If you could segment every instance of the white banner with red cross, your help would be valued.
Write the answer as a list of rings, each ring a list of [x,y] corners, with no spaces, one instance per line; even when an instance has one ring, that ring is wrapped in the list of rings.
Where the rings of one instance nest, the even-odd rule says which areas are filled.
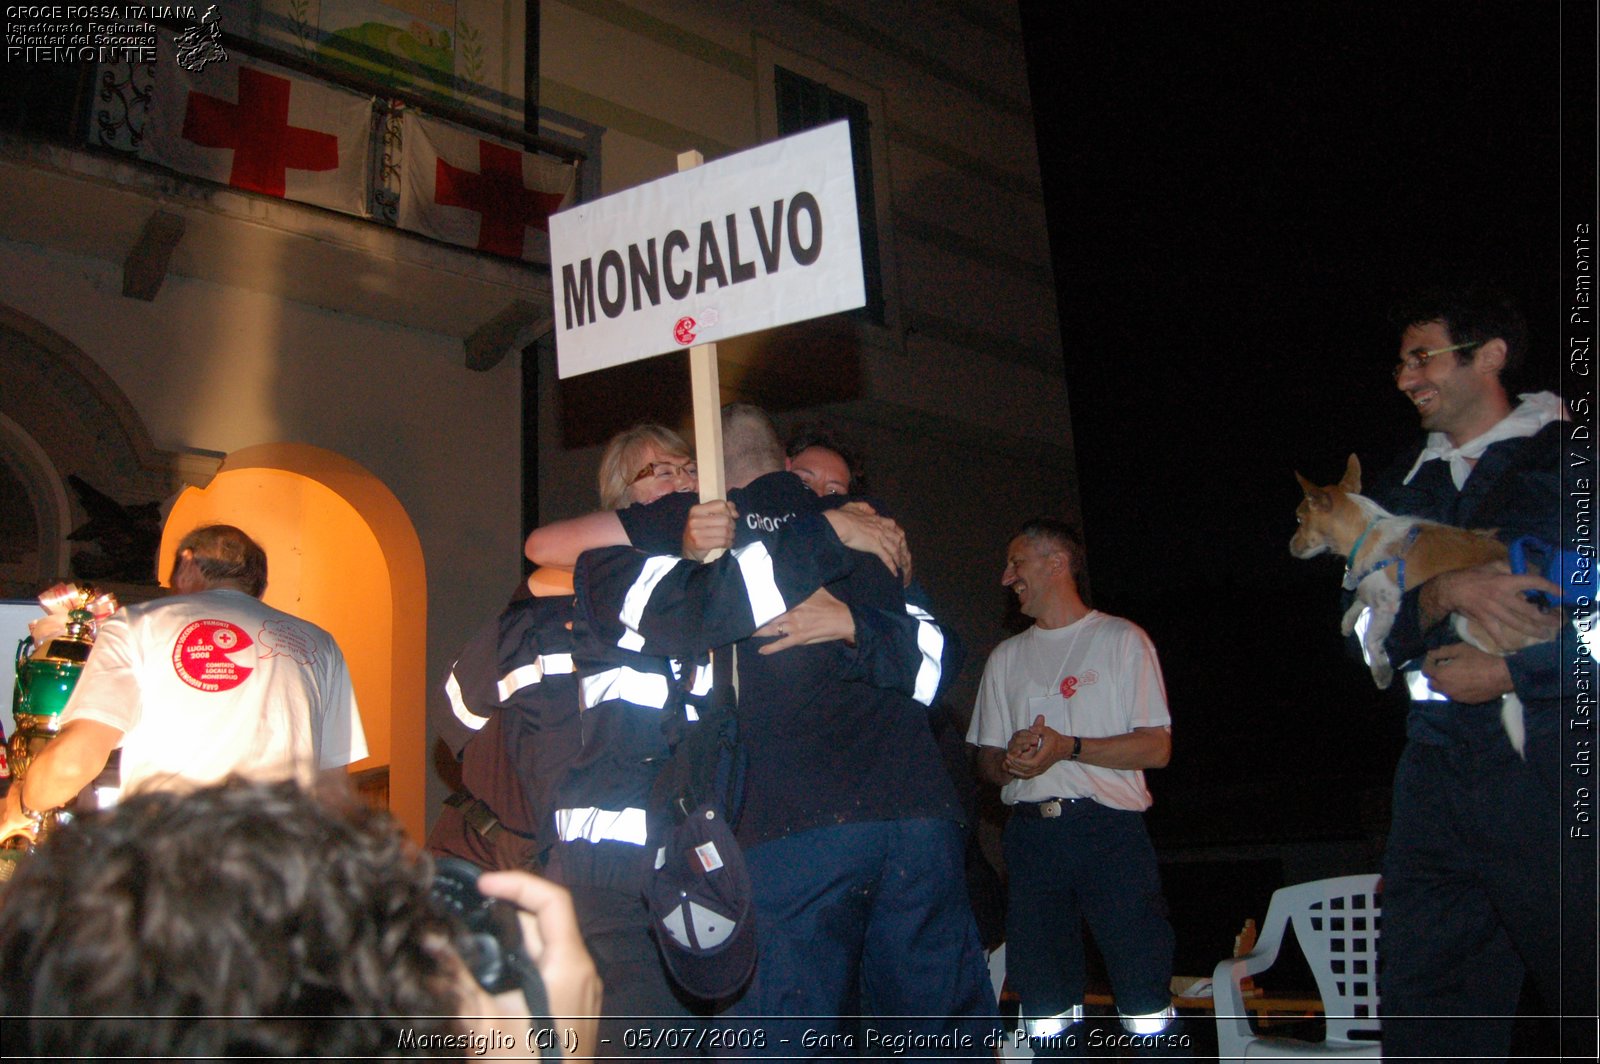
[[[373,120],[372,99],[231,53],[226,61],[208,63],[194,73],[176,63],[171,35],[161,33],[154,91],[139,157],[181,172],[257,193],[307,203],[359,216],[367,215],[369,155]]]
[[[549,215],[571,201],[576,187],[576,168],[571,164],[545,158],[453,125],[408,112],[403,115],[400,192],[396,225],[444,241],[512,258],[547,263]]]

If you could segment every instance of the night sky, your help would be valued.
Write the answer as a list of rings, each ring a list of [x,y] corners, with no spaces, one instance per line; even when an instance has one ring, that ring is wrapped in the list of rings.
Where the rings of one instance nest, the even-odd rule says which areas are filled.
[[[1375,473],[1418,431],[1411,407],[1392,386],[1397,334],[1387,323],[1387,308],[1405,288],[1444,277],[1493,282],[1520,299],[1532,327],[1535,387],[1557,384],[1563,264],[1561,182],[1594,179],[1560,142],[1562,105],[1593,106],[1593,40],[1565,40],[1554,2],[1119,2],[1023,3],[1043,181],[1049,215],[1094,604],[1144,624],[1161,652],[1176,724],[1174,764],[1154,777],[1158,839],[1238,835],[1215,811],[1238,798],[1263,837],[1346,831],[1387,785],[1402,738],[1403,700],[1378,691],[1338,639],[1338,562],[1290,558],[1297,468],[1321,484],[1336,480],[1352,450]],[[1562,56],[1586,90],[1587,101],[1562,96]],[[1225,779],[1264,776],[1227,795]]]

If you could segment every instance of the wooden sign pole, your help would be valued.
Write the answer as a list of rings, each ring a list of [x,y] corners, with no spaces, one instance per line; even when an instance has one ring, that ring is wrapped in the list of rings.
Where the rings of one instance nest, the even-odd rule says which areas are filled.
[[[721,403],[716,343],[694,345],[690,350],[690,368],[695,428],[695,443],[699,477],[699,493],[701,502],[726,498],[720,411]],[[677,155],[678,168],[680,172],[692,169],[704,163],[700,151],[690,150]],[[706,560],[711,560],[722,552],[717,551]]]
[[[695,430],[695,442],[700,502],[726,498],[726,489],[722,442],[720,386],[716,343],[691,346],[690,351],[690,369]],[[677,159],[679,173],[703,165],[703,155],[697,149],[679,153]],[[724,553],[723,549],[717,548],[709,552],[704,561],[713,561]],[[736,668],[733,674],[734,690],[738,691],[738,677]],[[713,659],[722,652],[713,652]]]

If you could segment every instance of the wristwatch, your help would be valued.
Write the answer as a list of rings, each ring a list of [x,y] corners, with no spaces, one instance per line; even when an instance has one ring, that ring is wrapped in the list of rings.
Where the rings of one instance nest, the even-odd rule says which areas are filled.
[[[1068,758],[1069,761],[1077,761],[1082,751],[1083,741],[1080,736],[1073,736],[1073,749]]]

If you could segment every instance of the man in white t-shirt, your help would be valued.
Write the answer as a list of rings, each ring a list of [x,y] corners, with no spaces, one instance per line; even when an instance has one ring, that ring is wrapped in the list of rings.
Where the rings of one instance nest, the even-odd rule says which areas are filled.
[[[123,791],[189,788],[237,773],[260,778],[296,777],[308,782],[319,770],[337,768],[366,757],[367,747],[345,660],[333,638],[321,628],[258,601],[266,586],[267,556],[243,531],[229,525],[212,525],[190,532],[178,546],[170,579],[172,597],[123,609],[101,626],[93,649],[62,716],[62,728],[6,797],[0,837],[35,833],[45,812],[68,802],[103,770],[112,750],[120,747]]]
[[[1176,1034],[1169,987],[1175,940],[1161,891],[1156,857],[1141,814],[1151,803],[1142,770],[1165,766],[1170,754],[1170,718],[1156,652],[1142,628],[1093,610],[1083,602],[1076,583],[1084,548],[1074,528],[1051,518],[1035,518],[1010,542],[1002,583],[1016,592],[1021,610],[1036,624],[995,648],[986,665],[967,741],[977,748],[978,774],[1002,788],[1001,799],[1012,808],[1003,843],[1009,878],[1006,965],[1037,1055],[1075,1055],[1084,1038],[1070,1028],[1085,1015],[1083,920],[1087,921],[1105,958],[1117,1008],[1138,1049],[1177,1050],[1188,1040]]]

